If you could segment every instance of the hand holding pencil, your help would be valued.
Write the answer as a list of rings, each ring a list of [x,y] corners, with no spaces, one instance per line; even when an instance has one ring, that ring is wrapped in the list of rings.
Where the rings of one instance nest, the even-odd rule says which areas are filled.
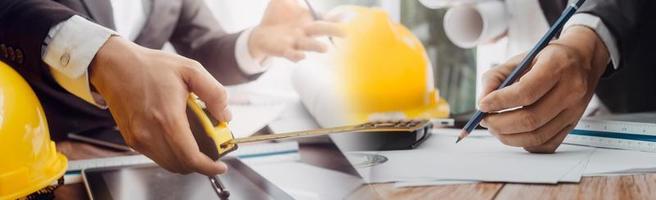
[[[254,60],[261,62],[268,57],[282,57],[294,62],[297,62],[304,59],[306,52],[316,52],[323,53],[328,50],[329,45],[316,39],[323,36],[336,37],[342,37],[344,34],[335,21],[329,18],[321,19],[310,5],[296,0],[272,0],[267,6],[263,17],[260,23],[251,30],[251,34],[249,38],[249,52]]]
[[[479,123],[486,128],[504,144],[523,148],[530,152],[539,153],[553,153],[566,136],[576,125],[592,96],[595,88],[608,63],[608,51],[601,41],[592,30],[581,26],[574,26],[564,31],[560,39],[551,40],[560,29],[569,16],[573,15],[575,8],[564,12],[559,21],[561,24],[556,23],[534,49],[527,54],[517,56],[509,61],[487,72],[483,78],[484,87],[482,97],[479,104],[480,110],[465,127],[458,141],[467,136]],[[512,108],[518,108],[510,111],[502,111]]]

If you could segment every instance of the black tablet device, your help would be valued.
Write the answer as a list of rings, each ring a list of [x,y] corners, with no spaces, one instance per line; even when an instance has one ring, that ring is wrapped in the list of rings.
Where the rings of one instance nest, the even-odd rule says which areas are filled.
[[[184,175],[171,173],[155,165],[141,165],[137,166],[99,168],[82,170],[82,174],[87,192],[91,200],[121,200],[125,199],[136,200],[171,200],[178,199],[197,200],[220,199],[207,176],[195,173]],[[244,199],[252,200],[265,199],[294,199],[281,189],[264,178],[236,158],[228,157],[222,160],[229,166],[228,172],[218,177],[230,194],[229,199],[237,200]]]

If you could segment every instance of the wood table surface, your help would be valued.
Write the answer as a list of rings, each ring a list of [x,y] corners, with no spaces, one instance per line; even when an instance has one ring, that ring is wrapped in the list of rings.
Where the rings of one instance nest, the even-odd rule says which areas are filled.
[[[641,175],[598,177],[584,177],[578,184],[559,184],[555,185],[529,184],[484,183],[402,188],[396,188],[391,184],[374,184],[363,187],[353,193],[348,199],[656,199],[656,174],[643,174]],[[65,141],[57,143],[57,148],[71,160],[116,156],[127,153],[117,152],[83,143],[71,141]],[[335,165],[333,161],[339,157],[337,153],[326,155],[325,150],[327,146],[313,144],[301,146],[301,159],[305,162],[322,167],[340,170],[344,166]],[[83,184],[79,183],[61,186],[55,193],[57,199],[87,199]],[[313,152],[323,151],[320,156],[313,155]]]

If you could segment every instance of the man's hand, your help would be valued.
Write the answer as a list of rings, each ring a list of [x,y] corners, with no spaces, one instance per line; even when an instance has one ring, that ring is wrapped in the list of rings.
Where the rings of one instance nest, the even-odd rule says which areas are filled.
[[[484,88],[479,106],[481,111],[489,113],[480,124],[485,127],[503,143],[507,145],[521,147],[530,152],[537,153],[553,153],[577,123],[594,93],[596,86],[608,63],[609,57],[607,49],[595,33],[590,29],[580,26],[576,26],[567,29],[560,39],[554,41],[540,52],[533,62],[533,67],[515,83],[505,88],[494,91],[516,66],[525,55],[516,56],[508,62],[489,71],[483,77]],[[498,112],[512,108],[518,108],[510,111]]]
[[[225,172],[227,168],[225,164],[215,162],[200,152],[192,134],[186,114],[186,100],[192,91],[205,101],[212,115],[219,121],[230,121],[231,115],[227,107],[227,95],[223,86],[212,77],[198,62],[176,55],[156,50],[147,49],[119,37],[111,37],[98,52],[91,65],[91,83],[104,98],[108,105],[112,115],[128,145],[152,159],[158,164],[169,171],[180,173],[198,172],[207,175],[215,175]]]
[[[305,58],[304,51],[325,52],[328,47],[323,43],[315,39],[315,37],[322,36],[332,36],[339,37],[343,36],[343,32],[338,28],[337,24],[323,20],[315,21],[307,7],[303,4],[296,0],[271,0],[265,11],[264,16],[259,25],[254,28],[249,39],[249,47],[251,55],[257,60],[261,60],[268,56],[284,57],[292,61],[296,62]]]

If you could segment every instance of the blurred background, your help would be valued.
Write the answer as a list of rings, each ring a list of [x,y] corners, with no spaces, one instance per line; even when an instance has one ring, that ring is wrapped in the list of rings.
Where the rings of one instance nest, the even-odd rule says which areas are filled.
[[[387,10],[393,20],[400,22],[407,27],[421,40],[425,47],[432,63],[436,86],[440,91],[440,95],[448,101],[453,115],[473,112],[476,98],[476,71],[477,61],[487,61],[489,57],[495,57],[493,53],[502,51],[489,50],[477,59],[477,48],[463,49],[453,44],[447,37],[442,24],[444,16],[448,9],[447,5],[435,9],[429,8],[419,1],[413,0],[398,1],[380,0],[310,0],[318,12],[326,12],[335,7],[346,4],[379,7]],[[229,1],[205,0],[222,24],[229,32],[237,31],[257,25],[267,4],[267,0]],[[495,64],[488,61],[485,65]],[[491,47],[481,47],[485,50]]]

